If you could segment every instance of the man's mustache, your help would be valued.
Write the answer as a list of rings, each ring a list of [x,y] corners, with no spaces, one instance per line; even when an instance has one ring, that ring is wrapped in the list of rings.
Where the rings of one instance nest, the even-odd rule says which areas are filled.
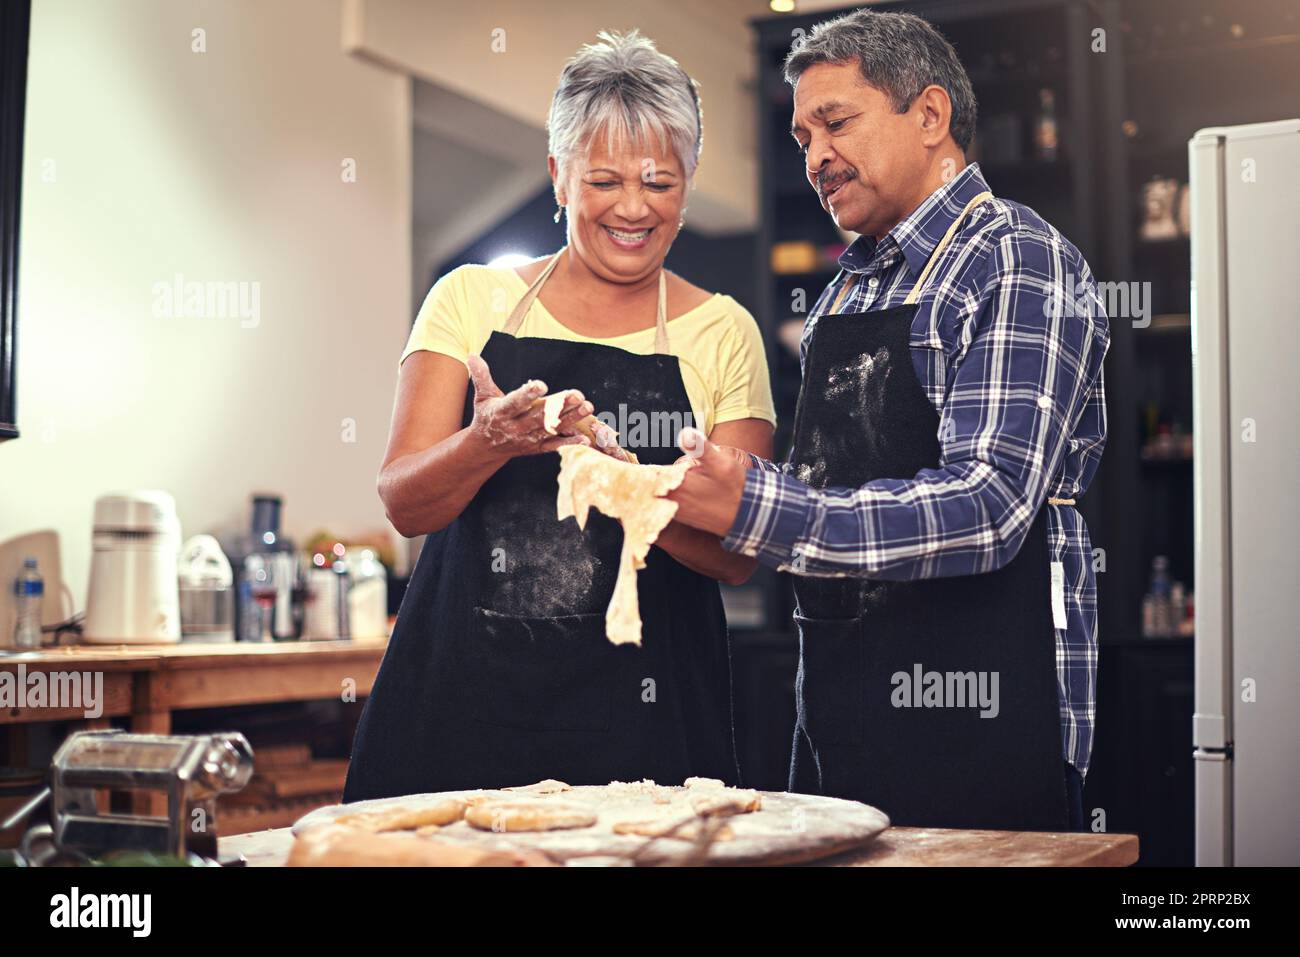
[[[835,173],[819,173],[816,180],[816,189],[821,199],[825,200],[827,192],[858,176],[856,170],[851,169],[847,171]]]

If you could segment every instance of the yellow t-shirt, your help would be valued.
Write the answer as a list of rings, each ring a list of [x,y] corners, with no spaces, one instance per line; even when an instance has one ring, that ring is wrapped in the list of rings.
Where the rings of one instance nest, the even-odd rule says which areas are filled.
[[[668,321],[669,349],[677,357],[695,423],[707,434],[719,423],[759,417],[775,425],[776,421],[765,354],[760,332],[752,315],[731,297],[715,293],[708,301]],[[465,361],[470,354],[479,354],[493,331],[500,331],[529,286],[514,269],[465,264],[440,278],[432,287],[418,313],[398,366],[413,351],[428,350]],[[517,335],[610,345],[637,354],[654,353],[655,327],[613,337],[591,338],[573,332],[553,317],[539,299],[534,302]],[[566,383],[547,383],[553,390],[567,387]]]

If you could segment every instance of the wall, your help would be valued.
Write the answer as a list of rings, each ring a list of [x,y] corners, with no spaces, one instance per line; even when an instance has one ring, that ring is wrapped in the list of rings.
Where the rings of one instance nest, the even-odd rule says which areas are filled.
[[[598,0],[565,0],[561,3],[530,0],[499,0],[479,4],[423,0],[348,0],[345,28],[346,42],[360,54],[405,70],[429,83],[542,130],[559,75],[567,59],[583,44],[596,41],[598,31],[638,29],[672,57],[700,84],[704,129],[703,152],[689,206],[692,227],[705,233],[724,234],[753,230],[757,221],[757,162],[754,136],[753,41],[747,18],[771,14],[763,0],[621,0],[616,5]],[[544,150],[531,160],[540,171],[545,169]]]
[[[0,445],[0,624],[9,628],[8,584],[27,552],[38,554],[47,576],[47,594],[68,590],[62,602],[46,601],[47,624],[85,606],[94,497],[121,489],[162,488],[176,495],[184,535],[245,528],[251,491],[270,490],[285,496],[285,533],[299,539],[322,527],[346,536],[388,526],[374,486],[387,435],[400,352],[410,324],[410,80],[342,50],[342,0],[34,1],[32,18],[19,275],[18,407],[21,438]],[[247,283],[260,294],[258,315],[156,316],[157,283],[171,283],[178,273],[187,281]],[[206,53],[191,52],[193,29],[206,30]],[[356,160],[356,183],[341,179],[345,157]]]

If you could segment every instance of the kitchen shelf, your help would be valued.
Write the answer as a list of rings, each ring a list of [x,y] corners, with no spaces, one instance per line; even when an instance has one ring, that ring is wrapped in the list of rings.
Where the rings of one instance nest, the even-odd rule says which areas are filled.
[[[1168,336],[1189,333],[1191,329],[1191,318],[1189,313],[1168,313],[1152,316],[1150,326],[1137,330],[1140,338],[1149,338],[1153,336]]]
[[[246,787],[240,791],[218,797],[218,820],[221,834],[233,834],[289,825],[314,808],[341,803],[348,763],[347,759],[312,759],[309,754],[306,760],[296,765],[258,768]]]
[[[106,729],[117,719],[134,733],[171,734],[175,724],[204,710],[310,701],[339,701],[341,690],[353,681],[357,701],[369,694],[388,640],[359,640],[288,642],[268,644],[242,642],[215,644],[66,646],[30,653],[0,657],[0,671],[61,672],[68,670],[103,672],[102,715],[88,720],[81,708],[14,707],[0,711],[0,730],[9,725],[4,762],[13,766],[39,766],[41,761],[29,753],[26,725],[65,721],[84,728]],[[165,796],[155,793],[134,794],[140,809],[157,815],[165,806]]]
[[[999,175],[1014,176],[1028,175],[1033,176],[1059,175],[1067,176],[1072,173],[1071,164],[1068,158],[1060,158],[1053,160],[1037,158],[1028,158],[1012,162],[989,163],[982,161],[977,161],[986,177]]]
[[[1123,61],[1128,68],[1142,68],[1155,66],[1166,67],[1175,63],[1185,63],[1197,69],[1203,68],[1205,58],[1229,57],[1234,58],[1246,53],[1300,46],[1300,34],[1284,34],[1187,47],[1181,47],[1126,56]]]
[[[1142,467],[1149,471],[1170,471],[1179,472],[1190,469],[1193,463],[1193,457],[1188,456],[1184,457],[1158,458],[1141,458]]]
[[[1103,640],[1099,638],[1099,646],[1103,648],[1135,647],[1140,648],[1152,647],[1157,648],[1176,648],[1180,646],[1191,646],[1194,641],[1194,635],[1180,635],[1164,637],[1145,637],[1140,634],[1140,628],[1135,627],[1131,633],[1120,637]]]
[[[306,814],[321,807],[341,803],[342,795],[340,791],[256,804],[231,803],[225,796],[219,797],[217,816],[218,828],[222,837],[244,834],[275,828],[289,827]]]
[[[771,272],[778,281],[801,280],[816,280],[826,284],[839,272],[839,265],[831,266],[827,265],[810,270],[786,272]]]
[[[1159,239],[1146,239],[1139,236],[1136,240],[1137,248],[1148,250],[1157,251],[1176,246],[1187,248],[1190,243],[1190,235],[1179,233],[1178,235]]]
[[[1064,66],[1054,65],[1034,71],[1020,66],[1009,70],[987,69],[967,70],[972,86],[985,90],[1007,87],[1026,86],[1045,86],[1054,87],[1065,84],[1068,79]]]

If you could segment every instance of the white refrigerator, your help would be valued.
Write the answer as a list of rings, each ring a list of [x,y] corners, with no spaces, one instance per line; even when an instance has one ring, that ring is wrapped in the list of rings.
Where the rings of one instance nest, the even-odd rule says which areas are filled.
[[[1189,141],[1191,225],[1196,628],[1194,742],[1197,865],[1300,865],[1300,252],[1300,119],[1277,122],[1201,130]]]

